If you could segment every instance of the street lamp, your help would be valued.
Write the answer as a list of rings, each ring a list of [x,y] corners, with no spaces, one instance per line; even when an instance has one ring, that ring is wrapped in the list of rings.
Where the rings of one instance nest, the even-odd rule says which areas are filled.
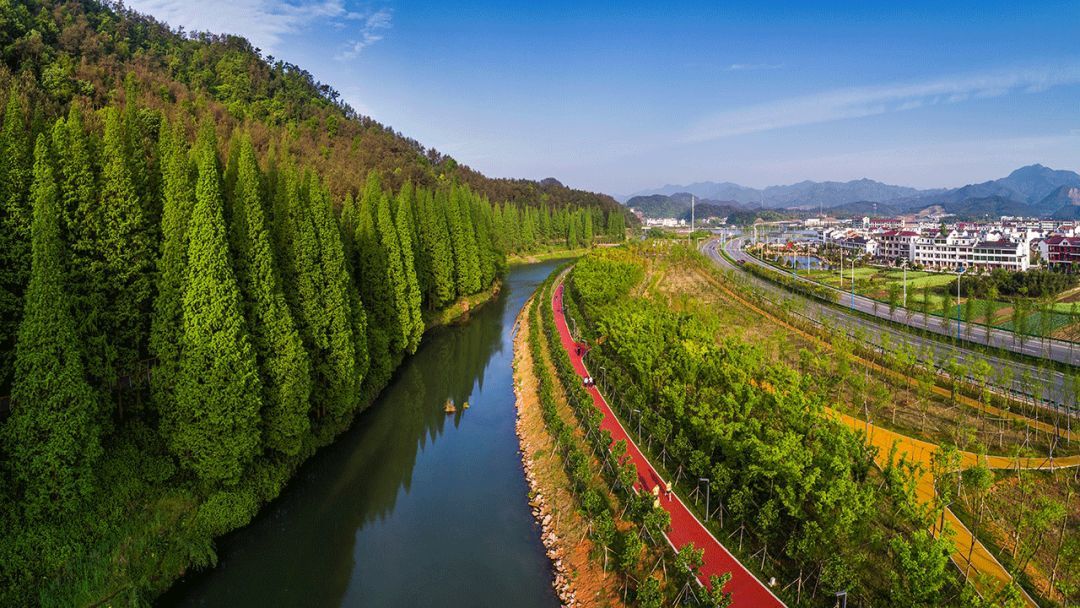
[[[706,503],[705,518],[705,522],[708,522],[709,518],[710,504],[711,482],[709,478],[699,478],[699,482],[705,482],[707,489]]]
[[[902,281],[903,287],[903,307],[907,309],[907,288],[906,277],[907,259],[902,262],[903,277]]]
[[[836,604],[837,608],[846,608],[847,590],[844,591],[836,592],[837,603]]]
[[[962,275],[965,271],[965,266],[960,266],[958,270],[957,277],[958,275],[957,284],[957,298],[956,302],[957,318],[957,340],[959,343],[960,337],[960,307],[959,303],[961,291],[960,287],[960,283]]]
[[[637,432],[638,440],[640,443],[641,427],[641,411],[637,409],[633,409],[632,412],[638,414],[638,423]]]
[[[843,246],[841,242],[839,246],[840,254],[840,264],[839,266],[840,284],[839,286],[842,291],[843,287]]]
[[[852,259],[852,263],[851,286],[851,306],[854,310],[855,306],[855,294],[854,290],[855,284],[855,277],[854,273],[855,267],[855,259],[853,254]]]

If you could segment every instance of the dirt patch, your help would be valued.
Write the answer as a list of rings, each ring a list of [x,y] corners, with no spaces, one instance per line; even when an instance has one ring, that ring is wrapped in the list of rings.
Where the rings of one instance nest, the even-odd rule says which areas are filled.
[[[542,538],[555,572],[555,589],[564,605],[587,607],[614,607],[625,606],[620,596],[624,583],[615,573],[603,571],[602,564],[592,557],[595,553],[595,546],[587,537],[587,526],[569,489],[570,484],[553,441],[542,419],[533,358],[527,342],[530,306],[526,305],[522,310],[514,343],[514,375],[517,400],[517,430],[523,465],[530,488],[530,502],[534,515],[542,529]]]

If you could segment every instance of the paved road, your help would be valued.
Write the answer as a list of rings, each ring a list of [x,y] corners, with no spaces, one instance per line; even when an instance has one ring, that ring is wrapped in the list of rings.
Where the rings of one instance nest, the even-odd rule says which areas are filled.
[[[1080,360],[1080,354],[1075,345],[1067,341],[1052,339],[1045,341],[1032,337],[1027,338],[1022,345],[1016,340],[1013,332],[973,324],[970,328],[970,340],[980,345],[987,344],[987,332],[990,332],[989,345],[1039,358],[1047,358],[1055,361],[1076,365]],[[846,306],[851,306],[866,314],[946,336],[956,337],[956,319],[951,320],[947,329],[943,327],[941,318],[932,315],[924,319],[923,315],[914,313],[909,316],[905,310],[899,307],[891,312],[886,304],[877,301],[876,308],[874,299],[856,294],[852,297],[851,292],[819,283],[801,275],[795,275],[797,280],[826,287],[836,293],[841,303]],[[777,270],[763,261],[747,253],[739,247],[735,250],[727,249],[733,259],[741,260]],[[968,339],[969,331],[964,322],[961,332],[963,339]]]
[[[733,607],[780,607],[785,606],[768,588],[742,565],[702,524],[690,511],[678,496],[661,497],[660,504],[671,516],[671,528],[666,535],[670,544],[677,549],[692,542],[696,548],[704,550],[704,563],[699,573],[699,581],[708,586],[710,576],[731,572],[733,579],[723,588],[732,594]],[[602,395],[594,385],[587,388],[594,404],[603,414],[601,428],[610,432],[613,441],[626,440],[628,454],[637,469],[638,481],[635,487],[640,491],[650,492],[654,486],[665,487],[665,482],[657,471],[645,457],[618,420]],[[585,348],[572,339],[562,308],[563,285],[559,283],[551,302],[562,345],[570,357],[575,371],[581,378],[590,375],[583,362]]]
[[[998,374],[1006,368],[1011,368],[1014,374],[1012,384],[1008,389],[1013,394],[1031,399],[1034,387],[1039,386],[1047,406],[1056,409],[1065,404],[1072,404],[1068,388],[1069,382],[1062,373],[944,343],[940,341],[891,327],[838,307],[829,305],[803,295],[793,293],[766,280],[746,272],[745,276],[771,293],[779,300],[783,298],[793,298],[805,303],[805,308],[799,313],[809,321],[820,324],[822,319],[830,319],[836,327],[843,329],[854,338],[857,328],[864,334],[871,337],[875,348],[880,346],[881,336],[887,335],[895,350],[903,344],[911,345],[918,351],[926,347],[934,351],[934,361],[940,363],[954,356],[957,361],[970,367],[975,360],[985,359]],[[702,251],[722,267],[741,271],[738,265],[730,263],[717,249],[721,242],[714,240],[703,244]],[[764,264],[741,250],[742,239],[736,238],[727,242],[725,251],[733,259],[751,263]],[[1023,377],[1025,372],[1031,377],[1031,384],[1024,384]],[[1003,389],[996,377],[991,379],[991,383]],[[887,306],[885,310],[885,319],[888,315]],[[897,313],[901,319],[904,313]]]

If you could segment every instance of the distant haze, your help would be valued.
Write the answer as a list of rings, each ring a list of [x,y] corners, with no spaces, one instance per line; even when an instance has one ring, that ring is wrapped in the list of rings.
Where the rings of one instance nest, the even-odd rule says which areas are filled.
[[[948,213],[969,217],[993,217],[1003,215],[1053,216],[1068,219],[1080,214],[1080,174],[1066,170],[1057,170],[1036,164],[1019,168],[1001,178],[951,189],[919,189],[863,179],[846,182],[804,182],[756,189],[729,182],[701,182],[683,185],[668,185],[623,197],[623,202],[632,207],[645,207],[652,217],[681,217],[688,207],[690,194],[698,197],[699,201],[716,207],[715,215],[721,210],[767,208],[842,210],[847,213],[871,213],[875,208],[882,215],[918,210],[933,205],[942,205]]]

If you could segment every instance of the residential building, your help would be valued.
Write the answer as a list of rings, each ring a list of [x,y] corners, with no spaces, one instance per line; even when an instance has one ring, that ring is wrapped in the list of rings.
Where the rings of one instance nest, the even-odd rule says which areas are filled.
[[[1049,267],[1054,268],[1069,269],[1080,263],[1080,237],[1059,235],[1054,235],[1045,239],[1042,244],[1042,254]]]

